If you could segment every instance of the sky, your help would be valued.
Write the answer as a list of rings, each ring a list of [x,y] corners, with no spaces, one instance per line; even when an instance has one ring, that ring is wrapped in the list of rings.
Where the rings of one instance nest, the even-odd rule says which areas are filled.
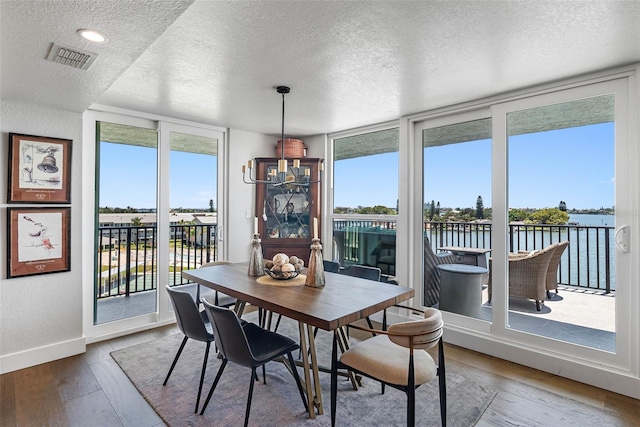
[[[509,141],[509,206],[520,208],[557,207],[561,200],[565,201],[568,209],[612,207],[614,203],[614,160],[613,123],[601,124],[511,137]],[[482,140],[429,148],[425,150],[425,202],[440,202],[441,207],[460,208],[475,208],[477,197],[481,195],[485,207],[491,207],[491,140]],[[101,161],[100,206],[146,208],[155,207],[156,149],[102,142],[101,147]],[[334,173],[334,201],[336,207],[351,207],[380,205],[395,208],[398,196],[398,152],[337,161]],[[172,151],[170,159],[171,208],[208,208],[210,198],[217,208],[215,181],[217,172],[215,156]]]

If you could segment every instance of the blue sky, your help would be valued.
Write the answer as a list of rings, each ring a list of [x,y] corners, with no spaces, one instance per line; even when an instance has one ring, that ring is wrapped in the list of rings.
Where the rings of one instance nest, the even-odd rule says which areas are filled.
[[[564,199],[569,209],[609,207],[614,205],[613,194],[614,161],[613,154],[613,123],[595,125],[512,137],[509,146],[509,203],[511,207],[531,208],[556,207]],[[475,207],[477,196],[482,195],[485,207],[491,207],[491,141],[483,140],[426,149],[425,162],[425,201],[438,200],[442,207]],[[146,208],[155,206],[156,162],[156,149],[117,144],[101,143],[101,171],[100,206]],[[361,158],[338,161],[335,166],[335,205],[352,207],[381,205],[395,208],[398,195],[398,153],[389,153]],[[216,176],[215,156],[202,155],[172,151],[170,161],[171,208],[208,208],[210,198],[217,205],[214,185]]]

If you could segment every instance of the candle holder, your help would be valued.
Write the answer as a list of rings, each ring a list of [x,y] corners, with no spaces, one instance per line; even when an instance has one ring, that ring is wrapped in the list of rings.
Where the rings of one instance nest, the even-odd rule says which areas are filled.
[[[322,250],[322,246],[319,238],[313,238],[312,241],[310,258],[308,264],[305,285],[312,287],[321,287],[325,286],[325,280],[323,264]]]
[[[260,237],[258,233],[254,233],[251,242],[251,250],[248,271],[248,276],[258,277],[264,275],[263,261],[263,257],[261,245],[261,241]]]

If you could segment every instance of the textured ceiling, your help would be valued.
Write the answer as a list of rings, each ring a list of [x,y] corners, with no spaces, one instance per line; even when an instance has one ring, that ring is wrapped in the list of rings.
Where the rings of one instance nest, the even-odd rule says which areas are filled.
[[[50,1],[0,0],[1,99],[25,101],[80,112],[95,103],[272,135],[280,134],[281,98],[274,86],[287,85],[293,89],[286,97],[286,132],[291,138],[333,132],[395,119],[406,115],[594,71],[640,61],[640,1],[496,1],[480,2],[458,1],[214,1],[66,0]],[[100,54],[88,72],[44,61],[52,41]],[[110,42],[99,46],[81,40],[74,31],[85,26],[106,32]]]

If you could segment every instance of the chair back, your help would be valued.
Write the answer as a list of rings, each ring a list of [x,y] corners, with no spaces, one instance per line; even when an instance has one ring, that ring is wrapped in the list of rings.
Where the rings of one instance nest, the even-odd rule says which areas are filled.
[[[439,303],[440,283],[440,273],[436,266],[442,264],[451,264],[456,263],[455,255],[449,254],[440,256],[435,254],[427,237],[424,237],[423,242],[424,247],[423,252],[424,262],[423,266],[424,272],[424,302],[425,306],[433,306]]]
[[[219,260],[221,261],[212,261],[201,265],[200,268],[208,267],[213,266],[220,265],[224,265],[233,264],[229,261]]]
[[[166,286],[170,298],[173,305],[178,327],[186,337],[203,342],[211,341],[213,335],[207,329],[195,301],[189,292],[179,290]]]
[[[555,248],[548,265],[546,283],[547,290],[553,289],[557,289],[558,279],[558,272],[560,260],[565,250],[569,244],[569,241],[562,241],[555,244]]]
[[[416,321],[410,321],[394,324],[388,327],[389,339],[396,344],[408,348],[412,348],[411,341],[414,349],[429,349],[437,344],[443,333],[443,322],[441,312],[434,308],[427,308],[424,314],[424,318]]]
[[[228,308],[216,306],[213,302],[210,302],[210,295],[202,298],[203,305],[212,325],[217,348],[224,357],[230,361],[242,366],[248,367],[252,367],[255,361],[241,323],[235,312]]]
[[[381,275],[381,269],[379,268],[361,265],[350,265],[345,270],[345,274],[353,277],[357,277],[369,280],[380,281]]]
[[[340,271],[340,264],[337,262],[325,260],[323,260],[323,267],[324,271],[328,272],[337,273]]]

